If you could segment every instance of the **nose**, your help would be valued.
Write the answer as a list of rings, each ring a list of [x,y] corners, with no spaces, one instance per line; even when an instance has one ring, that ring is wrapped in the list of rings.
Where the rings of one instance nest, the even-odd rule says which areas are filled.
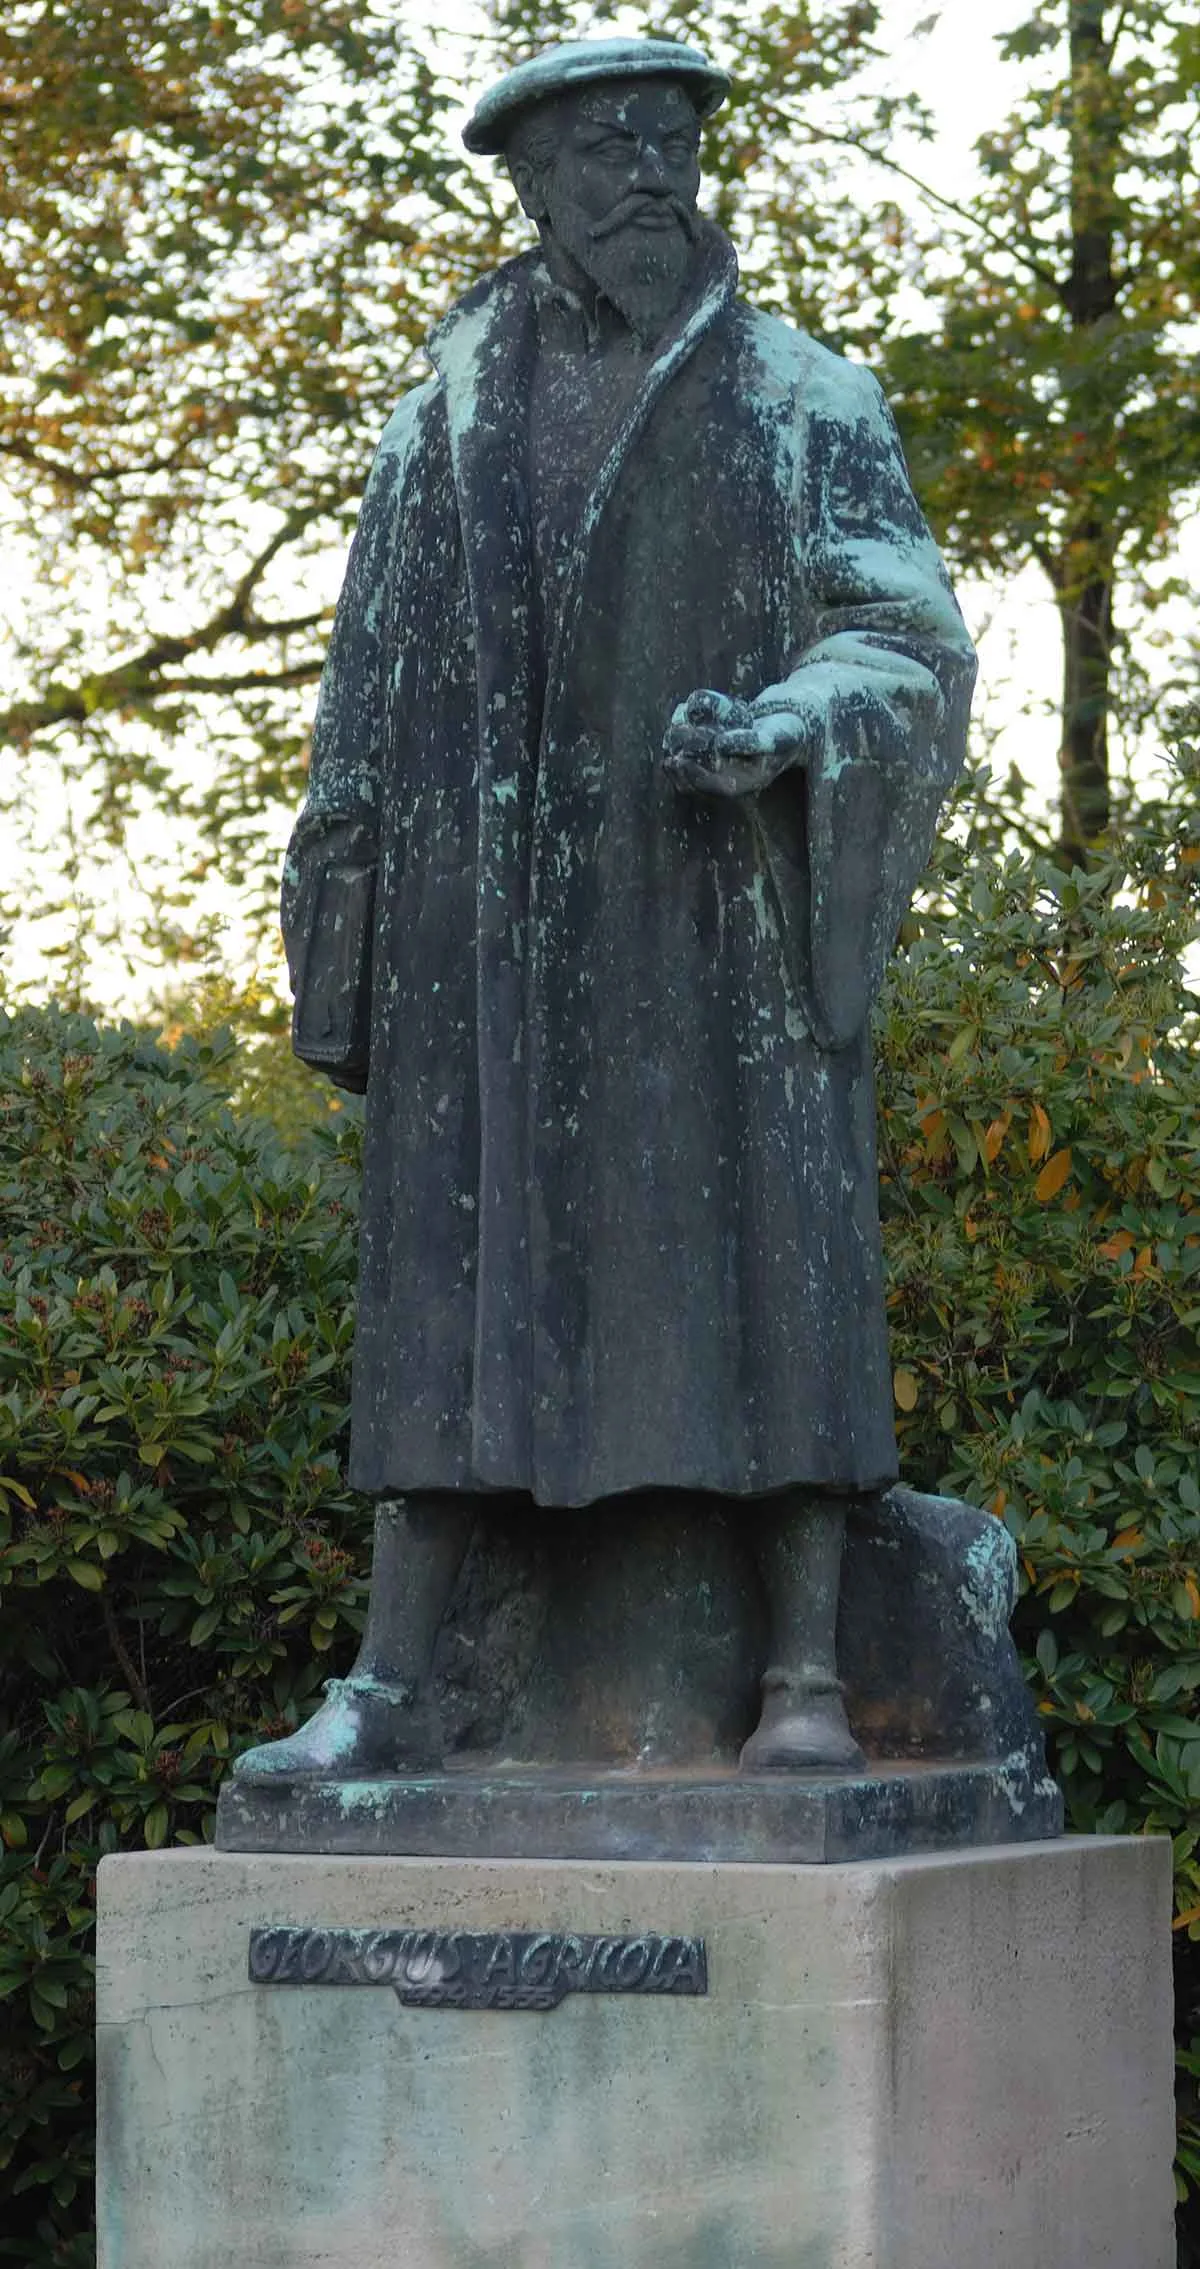
[[[632,184],[635,189],[652,192],[661,191],[667,187],[666,167],[661,151],[652,140],[638,139],[632,175]]]

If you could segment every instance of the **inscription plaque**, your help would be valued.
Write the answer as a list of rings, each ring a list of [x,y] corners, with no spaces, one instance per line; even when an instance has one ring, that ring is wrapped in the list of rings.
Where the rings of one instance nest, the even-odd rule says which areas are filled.
[[[706,1946],[703,1939],[655,1934],[612,1936],[550,1932],[477,1932],[428,1928],[368,1929],[274,1926],[251,1929],[248,1966],[251,1982],[267,1986],[390,1986],[404,2007],[548,2011],[572,1993],[703,1997],[708,1991]]]

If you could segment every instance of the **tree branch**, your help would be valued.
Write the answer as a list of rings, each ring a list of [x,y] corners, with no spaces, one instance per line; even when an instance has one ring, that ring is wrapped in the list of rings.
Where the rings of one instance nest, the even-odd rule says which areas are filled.
[[[140,1709],[153,1716],[153,1704],[144,1678],[140,1676],[121,1634],[108,1590],[104,1588],[100,1595],[102,1617],[113,1654]]]
[[[129,659],[73,687],[51,687],[41,700],[17,702],[0,714],[0,735],[22,746],[40,732],[65,724],[83,724],[100,712],[109,712],[167,694],[216,692],[225,693],[264,687],[285,687],[307,683],[319,675],[321,664],[316,660],[277,671],[254,669],[211,677],[165,677],[164,672],[196,655],[209,653],[227,638],[236,637],[251,645],[302,634],[316,628],[328,616],[325,608],[292,618],[266,620],[252,615],[250,603],[257,585],[274,559],[309,523],[330,509],[328,500],[297,509],[284,520],[243,571],[230,600],[205,623],[186,633],[159,636]]]
[[[284,688],[310,683],[319,678],[323,665],[323,659],[315,659],[311,662],[275,672],[262,670],[207,677],[184,676],[174,679],[162,679],[155,689],[156,694],[207,693],[231,693],[245,690]]]
[[[1118,10],[1116,21],[1112,26],[1105,39],[1107,61],[1110,68],[1114,59],[1116,50],[1124,31],[1129,13],[1128,0],[1123,0]]]
[[[1044,572],[1056,596],[1062,591],[1062,570],[1058,559],[1048,546],[1036,540],[1030,543],[1030,553],[1035,562]]]
[[[986,836],[985,818],[990,817],[1000,822],[1006,834],[1016,839],[1031,855],[1046,857],[1048,848],[1045,833],[1019,818],[1004,805],[987,803],[981,806],[978,822],[971,821],[968,826],[967,851],[978,836]]]
[[[233,634],[248,635],[249,603],[257,584],[278,554],[314,520],[330,509],[329,503],[324,500],[318,504],[301,507],[286,517],[257,555],[252,559],[236,586],[228,608],[215,618],[216,634],[208,643],[216,644],[222,636]]]
[[[955,215],[998,249],[1006,253],[1054,292],[1056,297],[1061,297],[1061,281],[1054,271],[1014,245],[1010,237],[959,201],[943,194],[896,159],[849,134],[797,125],[784,106],[765,101],[762,106],[765,115],[773,115],[792,130],[807,134],[811,141],[829,143],[852,150],[860,156],[905,180],[930,202]]]
[[[302,616],[287,619],[265,620],[258,618],[248,618],[245,628],[247,640],[255,643],[272,638],[281,640],[289,637],[303,634],[318,627],[329,620],[333,609],[326,607]]]
[[[57,481],[80,493],[100,484],[176,471],[186,452],[183,445],[165,457],[127,465],[114,464],[97,467],[88,472],[41,455],[31,443],[18,436],[0,437],[0,454],[18,459],[51,481]]]

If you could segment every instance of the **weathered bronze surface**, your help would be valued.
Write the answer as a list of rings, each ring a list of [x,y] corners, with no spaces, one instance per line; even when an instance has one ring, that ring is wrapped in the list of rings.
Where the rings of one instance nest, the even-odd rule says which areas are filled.
[[[255,1786],[232,1780],[222,1795],[222,1845],[226,1850],[596,1861],[672,1861],[756,1864],[821,1864],[1052,1838],[1062,1831],[1062,1799],[1039,1756],[1024,1748],[1007,1758],[960,1763],[874,1763],[855,1773],[707,1771],[614,1771],[498,1766],[488,1772],[460,1769],[343,1783],[308,1777],[289,1785]]]
[[[860,1692],[836,1656],[846,1524],[887,1527],[897,1469],[879,1237],[870,1008],[964,746],[975,659],[875,379],[739,297],[733,246],[698,210],[700,121],[723,99],[723,75],[691,48],[618,39],[554,48],[489,91],[466,132],[471,148],[502,153],[539,243],[468,292],[430,338],[433,377],[404,396],[384,435],[363,503],[318,705],[308,799],[288,852],[283,903],[301,1055],[367,1097],[350,1479],[379,1500],[370,1616],[359,1661],[306,1728],[240,1759],[220,1835],[276,1838],[288,1790],[319,1840],[323,1787],[434,1773],[472,1745],[537,1763],[740,1764],[743,1775],[864,1774],[864,1749],[935,1758],[1041,1758],[1005,1625],[983,1618],[968,1566],[956,1587],[934,1528],[896,1516],[910,1626],[880,1610],[850,1651],[872,1673]],[[965,1638],[948,1684],[931,1686],[933,1593]],[[447,1631],[476,1664],[466,1723],[455,1726]],[[666,1581],[638,1567],[682,1518]],[[628,1626],[646,1632],[639,1648],[590,1641]],[[993,1816],[964,1799],[962,1835]],[[415,1833],[413,1807],[396,1804],[395,1833]]]

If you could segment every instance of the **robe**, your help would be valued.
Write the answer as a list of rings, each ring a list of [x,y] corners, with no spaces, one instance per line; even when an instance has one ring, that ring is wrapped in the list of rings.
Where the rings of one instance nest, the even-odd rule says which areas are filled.
[[[362,506],[318,701],[308,798],[286,860],[283,916],[301,1012],[315,895],[340,860],[375,878],[350,1481],[365,1492],[506,1490],[561,1508],[657,1486],[747,1497],[798,1484],[859,1491],[888,1485],[897,1474],[881,1263],[869,1013],[898,924],[927,859],[938,807],[962,760],[975,659],[936,548],[913,498],[893,421],[873,377],[737,297],[733,248],[706,223],[691,288],[661,338],[591,487],[543,645],[530,539],[529,397],[537,345],[535,253],[505,264],[460,301],[430,339],[435,376],[404,397],[384,433]],[[705,687],[794,705],[810,723],[811,756],[758,797],[733,802],[681,795],[662,768],[663,734],[677,704]]]

